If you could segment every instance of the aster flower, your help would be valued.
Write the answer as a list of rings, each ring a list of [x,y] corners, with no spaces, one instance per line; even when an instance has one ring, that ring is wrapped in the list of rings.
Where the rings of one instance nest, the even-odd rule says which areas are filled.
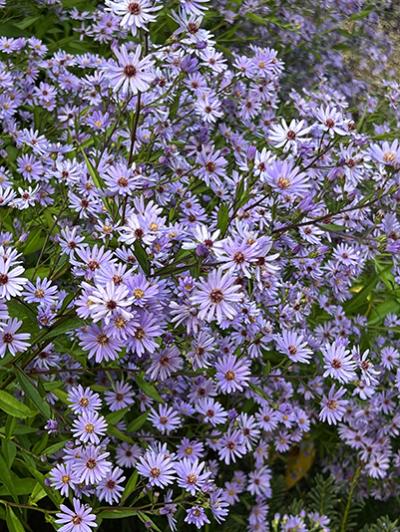
[[[208,480],[211,474],[211,471],[203,471],[205,467],[205,462],[199,462],[198,459],[192,460],[185,458],[175,464],[175,469],[177,476],[177,485],[189,492],[193,497],[197,491],[201,491],[203,486]]]
[[[332,137],[337,134],[342,136],[348,134],[348,130],[344,119],[340,111],[328,105],[329,106],[318,108],[315,113],[316,117],[320,123],[320,128],[323,132],[327,132]]]
[[[130,444],[126,442],[122,442],[116,449],[116,461],[118,465],[122,467],[129,468],[133,467],[136,463],[138,459],[142,454],[142,448],[135,444]]]
[[[269,132],[269,139],[272,145],[278,148],[283,148],[283,151],[287,151],[291,150],[295,155],[297,152],[297,143],[307,140],[304,135],[308,134],[311,128],[305,126],[304,120],[297,121],[293,119],[289,124],[283,119],[280,124],[272,126]]]
[[[175,412],[173,408],[166,405],[158,405],[158,411],[151,409],[148,419],[160,432],[168,434],[177,429],[181,425],[181,421],[179,415]]]
[[[105,4],[109,10],[113,12],[116,16],[121,17],[120,23],[121,27],[130,29],[134,37],[137,33],[137,29],[148,30],[147,25],[156,20],[156,16],[153,14],[163,6],[154,6],[149,0],[106,0]]]
[[[340,421],[341,421],[345,413],[348,401],[342,398],[346,391],[342,386],[337,391],[333,384],[329,391],[328,395],[323,397],[321,402],[322,408],[319,414],[320,421],[327,421],[329,425],[336,425]]]
[[[194,524],[198,529],[202,528],[206,524],[211,523],[207,516],[205,510],[201,506],[196,505],[185,511],[187,512],[184,521],[189,524]]]
[[[53,304],[57,299],[56,295],[58,290],[56,286],[52,286],[52,282],[46,278],[43,279],[37,278],[36,285],[30,282],[27,283],[25,291],[23,294],[25,299],[28,303],[38,303],[44,305],[49,305]]]
[[[230,354],[223,357],[215,364],[217,384],[222,393],[229,394],[238,391],[242,391],[247,386],[251,374],[249,361],[245,359],[240,359]]]
[[[196,407],[197,411],[204,416],[204,421],[209,423],[214,426],[225,423],[228,417],[227,413],[224,409],[220,403],[211,398],[203,398],[197,402]]]
[[[265,181],[271,186],[273,191],[281,195],[297,197],[303,195],[308,190],[309,186],[308,176],[298,168],[294,166],[294,163],[289,160],[281,161],[277,160],[272,162],[265,173]]]
[[[337,380],[342,383],[348,383],[356,378],[356,371],[355,373],[356,364],[350,351],[346,349],[344,345],[336,341],[331,344],[327,344],[321,349],[324,359],[324,367],[325,371],[323,375],[324,377],[329,376]]]
[[[305,341],[303,336],[295,331],[284,329],[281,334],[276,337],[276,342],[278,351],[285,354],[294,362],[309,363],[312,353],[311,349],[307,345]]]
[[[237,294],[241,287],[235,284],[235,279],[231,275],[227,273],[223,275],[221,271],[213,270],[208,276],[207,280],[200,282],[197,286],[196,290],[190,299],[194,304],[199,305],[199,310],[198,317],[207,321],[212,321],[216,318],[217,322],[221,324],[224,319],[233,319],[237,313],[237,303],[243,298],[242,294]]]
[[[8,258],[4,253],[4,250],[0,249],[0,298],[8,300],[14,297],[21,295],[23,286],[29,281],[20,275],[25,271],[22,266],[18,265],[15,259],[15,255]]]
[[[170,455],[164,453],[160,453],[153,450],[149,450],[141,457],[140,457],[136,468],[141,475],[149,479],[150,486],[155,486],[161,488],[163,488],[175,481],[175,464]]]
[[[249,478],[248,491],[253,495],[264,497],[271,497],[272,493],[271,486],[271,477],[272,479],[271,470],[266,466],[250,473]]]
[[[100,444],[100,437],[104,436],[107,428],[107,424],[105,418],[95,411],[84,412],[73,422],[73,436],[84,443]]]
[[[124,490],[124,488],[120,484],[127,478],[123,475],[123,471],[118,467],[116,467],[106,475],[104,479],[101,480],[96,490],[96,493],[100,501],[104,500],[109,504],[118,503]]]
[[[158,345],[155,339],[161,335],[162,331],[159,321],[156,316],[148,312],[144,312],[136,319],[134,329],[132,335],[128,337],[127,346],[140,357],[146,352],[153,353],[158,346]]]
[[[119,353],[122,349],[122,341],[106,333],[104,329],[96,325],[92,325],[82,331],[80,338],[80,346],[86,351],[88,351],[88,358],[95,358],[96,363],[109,360],[114,360],[118,358]]]
[[[101,408],[101,401],[100,397],[98,393],[94,392],[87,387],[85,388],[80,384],[71,388],[68,393],[68,400],[70,404],[70,407],[75,414],[81,414],[85,412],[92,412],[97,410]]]
[[[50,479],[51,485],[55,488],[59,490],[62,496],[68,497],[70,489],[74,489],[76,484],[78,483],[78,479],[72,469],[71,464],[67,463],[68,464],[58,464],[50,470]]]
[[[59,532],[90,532],[92,528],[96,528],[97,527],[95,514],[92,513],[92,508],[86,504],[82,504],[78,499],[74,498],[73,501],[73,511],[63,504],[60,507],[60,512],[56,514],[57,518],[56,523],[60,525]]]
[[[92,319],[95,322],[102,320],[107,324],[116,315],[121,316],[126,320],[132,319],[133,315],[128,309],[132,303],[132,298],[128,297],[129,291],[126,287],[121,285],[119,286],[109,281],[105,287],[97,287],[89,296],[89,307]]]
[[[119,49],[113,50],[119,63],[113,62],[108,62],[104,68],[105,75],[109,80],[114,92],[121,91],[122,95],[131,94],[135,95],[139,92],[145,92],[149,87],[154,78],[153,69],[153,63],[149,57],[141,58],[142,50],[139,44],[133,54],[125,45],[121,45]]]
[[[177,450],[177,457],[181,459],[186,458],[191,461],[201,458],[204,454],[204,446],[202,442],[194,440],[190,440],[189,438],[183,438]]]
[[[29,333],[17,333],[23,322],[15,318],[11,318],[6,324],[0,324],[0,358],[4,357],[7,351],[13,356],[20,352],[24,352],[31,344],[27,341],[31,338]]]
[[[246,453],[246,449],[244,443],[244,439],[242,434],[240,430],[229,430],[218,440],[218,451],[220,459],[226,464],[234,463],[237,459],[241,457]]]
[[[118,381],[113,385],[113,389],[105,392],[105,400],[111,411],[117,411],[127,407],[134,403],[133,396],[133,391],[132,386],[122,381]]]
[[[400,162],[400,148],[399,143],[396,138],[390,145],[389,142],[385,141],[381,144],[372,144],[369,150],[369,155],[376,161],[381,164],[391,166],[397,166]]]
[[[88,445],[82,452],[79,457],[77,457],[72,466],[75,473],[79,479],[79,482],[87,485],[96,484],[104,478],[111,469],[111,462],[107,458],[109,457],[109,453],[100,448],[93,445]]]
[[[149,376],[151,380],[157,380],[164,381],[174,373],[183,367],[183,361],[177,348],[174,345],[173,347],[158,351],[152,355],[151,364],[146,372]]]

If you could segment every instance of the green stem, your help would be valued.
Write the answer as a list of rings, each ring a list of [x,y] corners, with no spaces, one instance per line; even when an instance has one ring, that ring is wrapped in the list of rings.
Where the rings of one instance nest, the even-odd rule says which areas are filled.
[[[347,500],[345,509],[341,523],[340,532],[346,532],[348,519],[351,507],[353,495],[356,486],[362,470],[362,464],[360,464],[355,471],[351,482]]]

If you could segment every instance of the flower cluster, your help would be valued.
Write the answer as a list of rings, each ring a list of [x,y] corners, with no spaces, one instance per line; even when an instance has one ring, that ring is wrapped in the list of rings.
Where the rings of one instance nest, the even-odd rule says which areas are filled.
[[[398,301],[400,222],[400,143],[388,132],[398,119],[396,83],[385,83],[383,100],[391,105],[377,118],[378,101],[370,99],[362,117],[354,110],[356,90],[324,79],[318,87],[287,91],[290,59],[262,40],[225,51],[223,35],[209,25],[214,13],[212,0],[180,0],[175,10],[156,0],[106,0],[90,10],[60,9],[58,2],[44,2],[59,24],[72,25],[73,54],[33,35],[0,38],[0,156],[0,368],[0,409],[9,416],[0,435],[6,443],[2,451],[12,473],[3,484],[21,486],[28,471],[39,485],[22,508],[35,508],[45,494],[58,510],[42,510],[61,532],[88,532],[110,518],[137,518],[145,528],[179,530],[209,526],[229,528],[234,519],[250,531],[335,530],[331,517],[312,507],[270,509],[280,481],[287,491],[305,478],[314,462],[346,493],[356,488],[360,499],[386,500],[399,495],[400,452],[395,444],[400,430],[400,354]],[[246,34],[239,23],[242,16],[252,25],[260,18],[246,2],[229,7],[222,2],[222,24]],[[282,25],[266,10],[282,39],[292,16],[282,8]],[[354,21],[369,16],[354,6]],[[10,503],[21,493],[10,491]],[[33,471],[32,458],[41,457]],[[341,530],[346,530],[347,508]]]

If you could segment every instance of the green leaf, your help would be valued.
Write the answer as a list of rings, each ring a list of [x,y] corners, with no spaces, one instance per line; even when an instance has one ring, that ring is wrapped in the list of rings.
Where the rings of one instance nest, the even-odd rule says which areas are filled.
[[[143,373],[136,375],[135,381],[139,388],[149,397],[153,399],[158,402],[162,403],[163,401],[157,390],[154,385],[144,380]]]
[[[346,230],[346,227],[341,225],[335,224],[321,224],[323,223],[317,225],[324,230],[330,232],[342,232]]]
[[[17,449],[16,445],[12,441],[4,439],[2,442],[1,449],[2,447],[2,453],[5,459],[10,470],[11,470],[15,457],[16,457]]]
[[[111,413],[106,416],[106,420],[109,425],[114,425],[118,423],[119,423],[126,413],[130,411],[130,407],[127,407]]]
[[[347,314],[356,313],[367,301],[368,296],[374,289],[379,279],[378,276],[375,275],[370,282],[363,287],[361,291],[356,294],[353,298],[344,304],[344,308]]]
[[[34,416],[36,412],[34,412],[7,392],[3,390],[0,390],[0,409],[10,416],[15,417],[21,419],[25,419]]]
[[[6,521],[9,532],[25,532],[25,529],[21,522],[12,509],[8,505],[6,512]]]
[[[123,502],[132,494],[136,487],[138,479],[138,472],[135,470],[132,474],[128,481],[126,485],[121,499],[121,503],[125,503]]]
[[[14,479],[11,474],[11,472],[2,454],[0,454],[0,482],[7,488],[8,492],[7,494],[10,494],[17,503],[18,499],[15,489],[15,484]]]
[[[12,480],[14,490],[16,495],[27,495],[31,494],[34,487],[36,483],[35,479],[29,477],[25,478],[21,478],[14,477]],[[0,496],[5,496],[10,495],[8,488],[4,486],[0,486]],[[3,482],[3,480],[0,481]]]
[[[109,509],[111,510],[106,510],[99,513],[98,516],[101,519],[120,519],[130,517],[137,515],[137,511],[134,509],[126,509],[122,510],[116,509]]]
[[[53,329],[48,332],[45,337],[47,339],[56,337],[64,335],[65,333],[82,326],[83,324],[81,319],[77,317],[72,317],[67,319],[63,320]]]
[[[51,411],[50,407],[40,394],[37,387],[33,386],[31,379],[30,380],[18,366],[17,369],[17,378],[20,384],[26,395],[47,420],[51,417]]]
[[[217,226],[220,230],[222,234],[223,235],[224,235],[228,227],[229,223],[229,208],[227,204],[226,203],[222,203],[219,209],[217,217]]]
[[[65,447],[65,444],[70,440],[62,440],[62,441],[55,443],[45,449],[41,454],[46,456],[50,455],[50,456],[57,452]]]
[[[29,498],[29,504],[36,505],[37,502],[47,496],[47,494],[39,482],[37,482],[34,487]]]
[[[133,439],[117,428],[113,426],[109,426],[107,432],[109,435],[113,436],[119,440],[132,444],[134,443]]]
[[[391,313],[396,314],[400,311],[400,304],[394,300],[389,299],[381,303],[372,309],[370,317],[368,321],[368,325],[376,325],[382,323],[387,314]]]
[[[150,270],[151,264],[146,251],[139,240],[134,241],[134,254],[143,270],[146,275],[150,274]]]
[[[369,16],[373,10],[374,8],[374,6],[369,6],[356,13],[355,13],[348,17],[347,20],[354,21],[363,19]]]
[[[144,424],[147,421],[148,413],[147,411],[139,416],[131,422],[129,424],[127,428],[127,432],[137,432]]]
[[[14,23],[15,26],[20,29],[23,30],[31,26],[38,20],[41,18],[41,15],[37,16],[31,17],[28,17],[24,19],[20,22],[16,23]]]
[[[43,228],[39,227],[32,230],[29,235],[24,245],[23,250],[24,255],[28,255],[39,251],[42,247],[46,237],[42,233],[42,229]]]
[[[93,166],[87,156],[84,150],[81,147],[80,151],[85,161],[86,166],[91,177],[92,177],[93,181],[97,188],[101,190],[104,188],[104,183],[100,176],[98,172]]]

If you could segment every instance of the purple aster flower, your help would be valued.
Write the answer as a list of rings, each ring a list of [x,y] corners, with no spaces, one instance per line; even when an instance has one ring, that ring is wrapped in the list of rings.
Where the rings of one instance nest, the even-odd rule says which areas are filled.
[[[127,347],[134,352],[140,357],[146,352],[153,353],[158,345],[155,339],[161,335],[162,331],[159,320],[156,316],[148,312],[143,312],[136,318],[136,325],[132,336],[128,337]]]
[[[272,187],[273,191],[285,196],[293,197],[301,196],[309,189],[309,183],[307,174],[303,172],[300,172],[300,169],[295,167],[293,162],[287,160],[281,161],[277,160],[272,162],[265,173],[265,181]]]
[[[28,303],[37,303],[45,305],[51,305],[55,303],[57,299],[56,295],[58,290],[56,286],[52,286],[52,282],[46,278],[42,279],[38,277],[35,285],[29,281],[27,284],[23,295]]]
[[[74,413],[79,414],[86,412],[91,412],[97,410],[101,408],[101,400],[99,394],[92,391],[89,387],[84,388],[79,383],[79,385],[71,388],[68,393],[68,399],[69,403],[71,403],[70,407]]]
[[[129,294],[132,299],[133,304],[140,307],[144,307],[153,301],[155,301],[159,293],[159,288],[156,283],[150,283],[143,274],[138,274],[129,277],[126,281],[126,285],[129,290]]]
[[[251,374],[250,369],[250,362],[247,360],[242,358],[240,359],[233,355],[229,354],[220,359],[215,365],[216,371],[217,387],[225,394],[229,394],[238,391],[243,391],[244,387],[247,387],[249,379]]]
[[[147,450],[144,456],[140,457],[136,468],[141,475],[149,479],[150,486],[155,486],[161,488],[163,488],[175,481],[175,463],[170,455],[165,453],[152,450]]]
[[[62,504],[60,507],[61,512],[57,513],[56,524],[62,525],[58,530],[61,532],[90,532],[92,527],[93,528],[97,527],[95,514],[92,513],[92,508],[86,504],[82,504],[78,499],[74,498],[73,501],[73,510]]]
[[[329,425],[336,425],[343,417],[346,411],[346,407],[348,403],[348,401],[342,398],[346,391],[343,387],[340,387],[339,390],[335,390],[335,386],[333,384],[327,396],[323,396],[321,403],[322,404],[322,408],[319,414],[320,421],[327,421]]]
[[[214,180],[220,178],[224,178],[226,175],[226,169],[227,161],[221,154],[219,150],[215,151],[211,151],[204,146],[197,158],[197,162],[201,167],[197,172],[200,178],[204,180],[208,186]]]
[[[312,352],[305,341],[303,336],[295,331],[286,329],[281,332],[281,334],[276,337],[276,342],[278,351],[285,354],[294,362],[309,363],[312,355]]]
[[[99,363],[103,361],[114,360],[118,358],[119,353],[122,349],[122,341],[108,334],[100,327],[96,325],[92,325],[81,331],[80,345],[86,352],[87,350],[89,359],[94,357],[96,362]]]
[[[271,432],[277,428],[279,421],[279,416],[278,412],[269,406],[265,404],[256,415],[257,422],[261,428],[267,432]]]
[[[389,142],[385,141],[381,144],[372,144],[369,153],[373,159],[381,164],[392,166],[397,166],[400,162],[400,148],[399,143],[396,138],[390,145]]]
[[[4,250],[0,245],[0,298],[8,300],[14,297],[21,295],[23,286],[28,282],[28,280],[20,275],[26,270],[16,262],[17,254],[13,253],[7,257]]]
[[[350,351],[345,348],[345,346],[337,341],[336,341],[331,344],[327,344],[321,349],[324,359],[324,367],[325,371],[323,375],[324,377],[329,376],[337,380],[342,383],[347,383],[356,379],[356,364]]]
[[[204,453],[204,447],[203,443],[199,441],[191,440],[185,437],[182,440],[177,450],[177,457],[181,459],[186,458],[189,460],[194,460],[203,457]]]
[[[146,373],[148,374],[151,380],[155,380],[164,381],[174,373],[183,367],[183,361],[180,355],[178,348],[173,346],[160,351],[153,354],[151,364]]]
[[[283,148],[283,151],[287,151],[291,150],[295,155],[297,152],[297,143],[308,140],[303,136],[308,134],[311,128],[305,126],[304,120],[296,121],[298,120],[292,120],[289,125],[283,118],[281,124],[277,124],[271,127],[268,137],[272,145],[278,148]]]
[[[173,408],[166,405],[158,405],[158,411],[151,409],[148,419],[160,432],[168,434],[173,431],[177,429],[181,424],[181,420],[178,414]]]
[[[228,417],[227,413],[224,409],[220,403],[211,398],[203,398],[198,401],[196,405],[197,411],[204,416],[204,421],[209,423],[214,426],[225,423]]]
[[[116,461],[119,466],[127,468],[130,468],[134,466],[139,458],[142,454],[142,449],[138,445],[134,444],[130,444],[126,442],[124,442],[117,446],[116,453]]]
[[[381,479],[387,477],[390,464],[390,458],[387,453],[377,451],[372,453],[365,467],[365,470],[370,477],[377,479]]]
[[[14,357],[18,352],[24,352],[31,344],[26,340],[30,339],[30,333],[17,333],[17,330],[22,326],[22,321],[15,318],[11,318],[8,322],[4,324],[0,324],[0,358],[4,357],[7,351],[11,353]]]
[[[248,488],[249,492],[253,495],[270,498],[272,494],[271,485],[271,470],[266,466],[265,466],[249,474],[249,479]]]
[[[130,29],[133,36],[137,34],[137,29],[147,30],[147,25],[156,20],[154,13],[162,7],[153,5],[149,0],[106,0],[105,3],[108,9],[112,11],[117,17],[122,17],[120,23],[121,27]]]
[[[78,479],[73,471],[70,462],[65,464],[58,464],[50,470],[50,474],[51,480],[50,482],[52,486],[60,491],[61,495],[68,497],[70,489],[74,489],[75,485],[78,483]]]
[[[107,460],[110,454],[101,448],[90,445],[81,452],[79,457],[75,459],[72,466],[74,471],[79,479],[79,482],[87,485],[96,484],[104,478],[111,469],[111,462]]]
[[[108,324],[115,315],[121,316],[126,320],[132,319],[133,313],[126,309],[132,305],[132,298],[128,298],[129,291],[124,285],[116,285],[112,282],[108,282],[105,287],[98,287],[89,295],[89,307],[91,316],[94,322],[104,320],[104,323]]]
[[[101,480],[96,490],[96,493],[100,501],[104,500],[109,504],[118,503],[124,490],[123,486],[119,485],[127,478],[123,475],[123,471],[118,467],[116,467],[106,475],[104,479]]]
[[[244,439],[242,434],[240,430],[228,430],[225,434],[224,433],[218,442],[218,451],[220,459],[226,464],[234,463],[237,459],[241,457],[246,453],[246,449],[244,443]]]
[[[73,422],[73,436],[84,443],[100,444],[100,437],[104,436],[107,428],[107,424],[105,418],[95,411],[87,411],[89,412],[84,412]]]
[[[134,403],[132,386],[122,381],[118,381],[112,385],[113,389],[105,392],[105,400],[111,411],[117,411],[127,407]]]
[[[345,121],[341,112],[329,106],[324,107],[326,108],[321,107],[315,111],[315,115],[320,123],[320,129],[324,132],[328,132],[331,137],[337,134],[342,136],[348,134],[348,129]]]
[[[196,505],[186,511],[186,516],[184,521],[189,524],[194,524],[198,529],[202,528],[206,524],[211,523],[207,516],[205,510],[201,507]]]
[[[197,285],[197,289],[191,297],[191,301],[199,307],[198,317],[207,321],[212,321],[216,319],[218,323],[222,323],[226,318],[231,320],[237,315],[237,303],[242,300],[243,295],[236,293],[242,289],[238,284],[235,284],[235,278],[228,273],[223,275],[221,271],[215,270],[208,275],[207,280],[201,282]]]
[[[121,45],[119,50],[115,48],[114,53],[117,57],[118,63],[114,61],[107,63],[104,68],[105,75],[109,80],[114,92],[120,91],[124,95],[129,93],[134,95],[139,92],[145,92],[149,87],[154,78],[153,69],[153,63],[149,57],[140,59],[142,51],[140,44],[137,47],[135,53],[130,52],[125,45]]]
[[[178,478],[177,479],[178,486],[183,488],[193,496],[195,495],[196,491],[200,491],[211,475],[211,471],[203,471],[205,467],[205,462],[199,462],[198,459],[192,460],[185,458],[175,464],[175,470]]]

